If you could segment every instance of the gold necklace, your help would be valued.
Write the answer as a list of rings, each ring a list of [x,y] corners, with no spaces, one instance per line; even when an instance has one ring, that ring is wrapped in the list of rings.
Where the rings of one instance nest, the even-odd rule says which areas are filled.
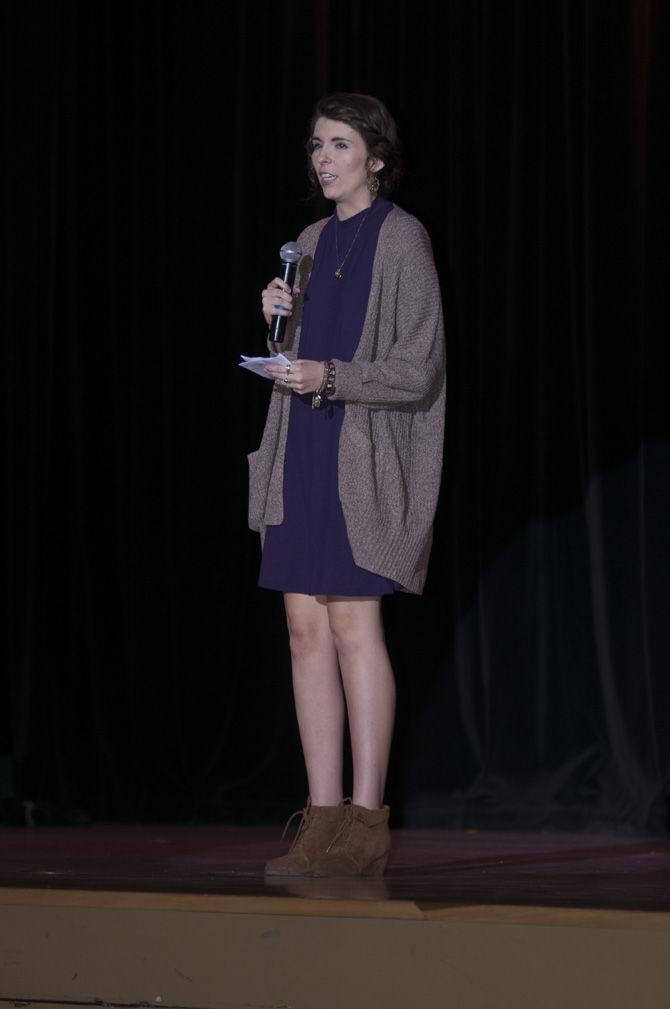
[[[357,238],[365,219],[366,219],[369,209],[368,207],[364,212],[353,239],[344,257],[336,269],[335,274],[336,279],[341,280],[342,278],[342,269]],[[338,228],[339,220],[336,215],[335,239],[336,262],[339,261],[338,234]]]

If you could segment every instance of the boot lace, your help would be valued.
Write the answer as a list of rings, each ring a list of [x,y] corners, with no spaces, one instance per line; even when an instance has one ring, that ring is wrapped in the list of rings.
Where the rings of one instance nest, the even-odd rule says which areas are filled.
[[[326,852],[330,852],[331,849],[345,833],[348,829],[350,825],[352,817],[352,798],[346,798],[343,802],[343,806],[348,806],[337,831],[332,840],[326,849]]]
[[[300,815],[302,817],[295,836],[291,845],[290,852],[295,847],[300,837],[305,833],[307,827],[310,804],[308,803],[306,807],[300,810],[295,811],[289,818],[284,828],[281,839],[283,841],[289,826],[295,817]]]
[[[287,821],[280,839],[283,841],[287,831],[293,819],[297,816],[301,816],[301,820],[290,848],[289,852],[293,850],[302,836],[306,833],[310,826],[309,814],[311,809],[311,802],[309,799],[306,807],[293,813]],[[331,846],[341,834],[345,825],[349,819],[349,815],[345,815],[332,843]],[[351,798],[344,798],[342,805],[346,806],[348,803],[350,807],[352,802]]]

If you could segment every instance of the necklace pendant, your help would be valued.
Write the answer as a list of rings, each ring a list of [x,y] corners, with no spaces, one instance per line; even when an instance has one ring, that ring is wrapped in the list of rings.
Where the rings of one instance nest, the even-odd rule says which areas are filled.
[[[341,269],[338,268],[335,272],[335,275],[336,279],[341,280],[342,278],[342,274]]]

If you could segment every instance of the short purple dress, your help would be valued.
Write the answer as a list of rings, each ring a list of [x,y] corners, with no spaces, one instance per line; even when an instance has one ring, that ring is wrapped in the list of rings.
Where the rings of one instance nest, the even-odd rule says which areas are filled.
[[[293,395],[291,400],[283,483],[284,518],[281,525],[267,527],[259,580],[260,587],[311,595],[377,596],[394,592],[399,587],[395,582],[354,564],[338,490],[338,447],[344,412],[343,401],[328,402],[319,411],[311,408],[312,395]],[[320,233],[309,283],[304,294],[303,320],[298,354],[301,359],[351,361],[356,351],[367,311],[374,258],[381,225],[394,204],[378,197],[369,209],[337,223],[335,214]],[[340,281],[334,275],[346,254]],[[336,257],[335,234],[336,225],[339,261]]]

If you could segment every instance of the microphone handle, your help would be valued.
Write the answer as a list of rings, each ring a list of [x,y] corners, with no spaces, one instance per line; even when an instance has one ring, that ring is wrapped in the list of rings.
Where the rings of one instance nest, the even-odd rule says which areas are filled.
[[[269,330],[268,339],[273,342],[279,343],[283,343],[288,316],[281,314],[273,317]],[[282,262],[283,270],[281,276],[283,281],[287,283],[292,289],[297,267],[297,263]]]

